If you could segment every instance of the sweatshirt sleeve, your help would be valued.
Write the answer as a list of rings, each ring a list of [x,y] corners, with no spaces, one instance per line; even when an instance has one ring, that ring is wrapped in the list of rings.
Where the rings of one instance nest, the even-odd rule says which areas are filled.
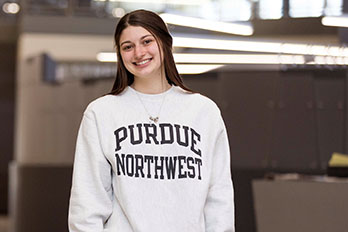
[[[69,220],[69,232],[102,232],[105,224],[112,212],[112,172],[111,166],[104,155],[100,144],[100,140],[98,135],[97,124],[93,114],[86,115],[85,113],[82,120],[78,134],[74,162],[72,184],[70,199],[68,222]]]
[[[213,157],[212,174],[210,182],[210,186],[205,206],[204,212],[205,216],[206,232],[235,232],[234,203],[234,194],[230,168],[230,155],[228,138],[225,125],[220,115],[220,122],[219,124],[221,128],[219,133],[216,138]]]

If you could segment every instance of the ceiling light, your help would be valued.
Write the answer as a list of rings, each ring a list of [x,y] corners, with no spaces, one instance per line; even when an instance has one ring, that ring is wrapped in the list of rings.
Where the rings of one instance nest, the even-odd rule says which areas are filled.
[[[348,27],[348,15],[344,15],[340,16],[326,16],[321,19],[322,24],[326,26],[341,27]]]
[[[101,52],[97,54],[97,60],[101,62],[117,62],[117,57],[115,53],[116,52]]]
[[[173,40],[173,44],[175,47],[194,48],[204,49],[225,50],[237,51],[254,52],[260,52],[271,53],[284,54],[307,55],[318,55],[325,56],[329,55],[340,56],[348,56],[348,48],[333,46],[302,44],[289,43],[271,42],[248,41],[234,40],[222,40],[216,39],[196,38],[180,37],[175,36]]]
[[[191,17],[176,15],[165,13],[161,14],[160,15],[160,16],[166,23],[176,25],[188,27],[201,29],[208,30],[225,33],[231,34],[235,34],[240,35],[249,36],[253,34],[253,28],[251,25],[235,23],[230,23],[215,21]]]
[[[219,68],[223,66],[224,65],[210,65],[202,64],[204,65],[194,64],[178,64],[176,66],[179,73],[180,74],[199,74],[211,71]]]
[[[3,3],[2,9],[5,13],[10,14],[17,14],[19,11],[20,10],[20,6],[16,3],[5,3],[4,5]]]
[[[348,65],[348,57],[336,57],[320,56],[316,56],[314,59],[314,61],[309,63],[309,64],[316,65]]]
[[[221,64],[305,64],[305,60],[304,56],[300,55],[282,55],[260,54],[199,54],[177,53],[173,55],[176,63],[188,63]]]
[[[117,18],[120,18],[124,16],[125,14],[125,10],[122,8],[114,8],[112,11],[112,15]]]

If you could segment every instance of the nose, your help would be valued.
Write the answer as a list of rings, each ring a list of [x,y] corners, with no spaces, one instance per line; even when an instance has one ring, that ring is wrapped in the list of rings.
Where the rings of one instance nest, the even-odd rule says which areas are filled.
[[[145,49],[141,46],[136,46],[134,52],[135,58],[137,59],[141,59],[145,54]]]

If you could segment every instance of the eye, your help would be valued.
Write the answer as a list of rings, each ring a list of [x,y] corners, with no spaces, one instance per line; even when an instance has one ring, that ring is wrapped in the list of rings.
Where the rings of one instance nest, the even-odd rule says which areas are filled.
[[[126,45],[122,47],[122,50],[125,51],[130,51],[128,50],[132,49],[132,45]]]
[[[146,45],[150,44],[153,40],[151,39],[147,39],[142,42]]]

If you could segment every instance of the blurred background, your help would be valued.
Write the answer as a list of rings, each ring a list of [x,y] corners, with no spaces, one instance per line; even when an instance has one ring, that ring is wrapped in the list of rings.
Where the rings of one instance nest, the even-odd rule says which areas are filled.
[[[89,102],[111,90],[115,73],[115,62],[113,32],[118,21],[125,13],[138,9],[147,9],[157,12],[167,22],[174,39],[174,52],[179,71],[188,86],[214,100],[221,109],[229,135],[231,151],[231,164],[235,190],[236,232],[309,231],[345,231],[348,227],[348,181],[343,178],[327,178],[327,165],[333,152],[348,153],[348,113],[347,109],[348,91],[347,67],[348,63],[348,16],[348,0],[91,0],[0,0],[0,129],[0,232],[67,232],[67,213],[76,136],[83,111]]]

